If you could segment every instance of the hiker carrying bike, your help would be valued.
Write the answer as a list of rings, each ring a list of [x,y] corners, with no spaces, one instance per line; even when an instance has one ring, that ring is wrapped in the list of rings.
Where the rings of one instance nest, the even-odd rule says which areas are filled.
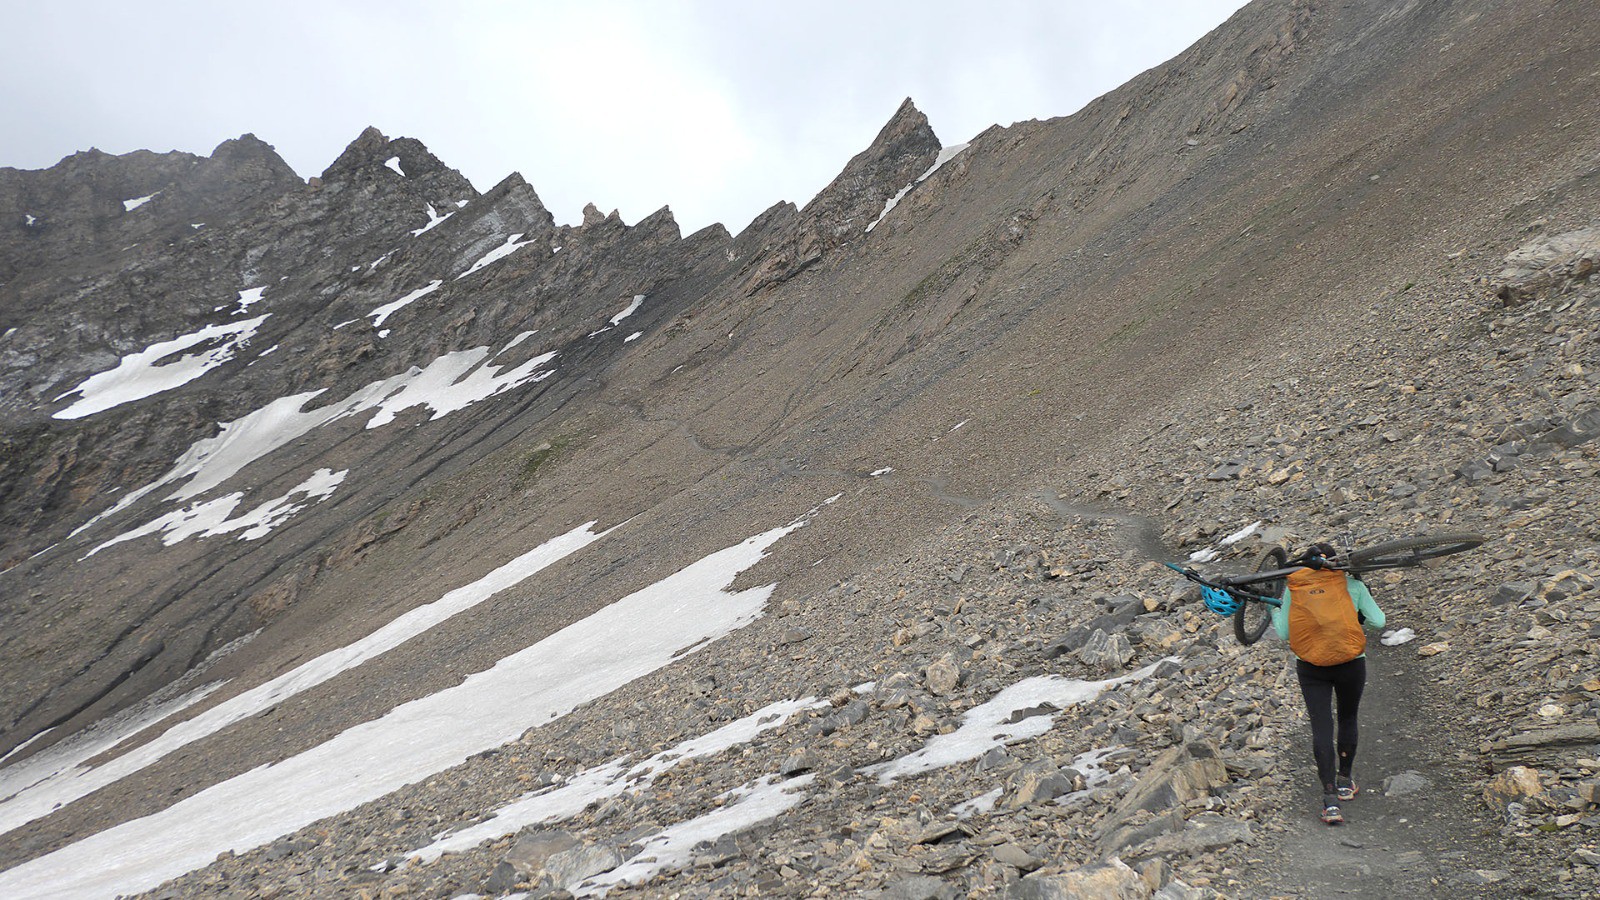
[[[1362,626],[1381,630],[1387,619],[1360,578],[1333,567],[1334,547],[1319,542],[1293,563],[1303,566],[1287,576],[1287,585],[1271,617],[1278,635],[1288,641],[1297,659],[1297,676],[1311,724],[1313,753],[1323,794],[1321,820],[1333,826],[1344,822],[1339,802],[1352,800],[1360,790],[1351,776],[1358,735],[1358,709],[1366,678],[1366,637]],[[1337,738],[1335,742],[1335,700],[1337,704]]]

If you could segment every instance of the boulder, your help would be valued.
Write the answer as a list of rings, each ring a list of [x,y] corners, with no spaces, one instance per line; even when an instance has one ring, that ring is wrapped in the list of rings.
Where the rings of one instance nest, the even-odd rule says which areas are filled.
[[[547,861],[554,855],[578,847],[580,841],[573,835],[564,831],[530,830],[523,832],[504,859],[520,875],[530,880],[543,872]]]
[[[1600,722],[1586,721],[1529,730],[1492,743],[1490,749],[1491,760],[1501,766],[1531,763],[1558,764],[1577,753],[1592,757],[1600,746]]]
[[[1150,764],[1102,828],[1102,834],[1108,834],[1138,811],[1157,811],[1208,795],[1211,790],[1228,782],[1227,770],[1216,747],[1204,741],[1193,741],[1184,746],[1170,748]]]
[[[1600,257],[1600,227],[1592,227],[1533,239],[1505,257],[1505,266],[1491,282],[1491,292],[1507,306],[1519,305],[1547,293],[1560,289],[1568,282],[1585,278],[1592,274]]]
[[[616,848],[607,844],[597,844],[586,847],[575,848],[553,854],[545,863],[545,870],[555,884],[570,887],[594,875],[609,871],[622,863],[622,856]]]
[[[1110,672],[1124,667],[1134,656],[1134,651],[1127,637],[1120,633],[1112,634],[1097,630],[1077,653],[1077,658],[1085,665],[1099,672]]]
[[[1082,867],[1065,873],[1045,875],[1031,875],[1011,885],[1004,895],[1009,900],[1145,900],[1152,895],[1151,888],[1138,873],[1119,859],[1113,857],[1106,862]]]
[[[1025,765],[1010,779],[1009,796],[1005,802],[1005,807],[1014,810],[1046,801],[1070,792],[1073,786],[1072,780],[1050,760],[1039,760]]]
[[[959,684],[962,674],[960,667],[956,662],[953,654],[946,653],[928,665],[924,671],[924,675],[927,688],[933,695],[946,695],[952,693]]]
[[[1208,852],[1236,843],[1250,843],[1254,836],[1249,822],[1213,814],[1203,814],[1188,821],[1181,831],[1159,836],[1141,849],[1141,854],[1160,855],[1188,855]]]
[[[1543,790],[1537,771],[1527,766],[1514,766],[1502,772],[1490,781],[1484,792],[1484,800],[1492,807],[1503,809],[1513,803],[1519,803],[1529,798],[1539,796]]]

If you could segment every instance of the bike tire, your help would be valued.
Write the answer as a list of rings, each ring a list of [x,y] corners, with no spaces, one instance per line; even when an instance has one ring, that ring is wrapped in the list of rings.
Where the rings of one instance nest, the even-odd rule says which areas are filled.
[[[1413,567],[1429,560],[1475,548],[1488,540],[1485,536],[1472,533],[1447,533],[1406,538],[1385,542],[1350,552],[1346,571],[1358,572],[1390,568]]]
[[[1270,624],[1272,608],[1264,603],[1248,601],[1241,604],[1232,616],[1235,635],[1242,645],[1248,646],[1258,641],[1263,635]],[[1287,552],[1280,546],[1267,547],[1257,558],[1252,571],[1258,572],[1284,568],[1287,562]],[[1287,579],[1280,578],[1251,584],[1251,588],[1254,592],[1270,596],[1281,595]]]

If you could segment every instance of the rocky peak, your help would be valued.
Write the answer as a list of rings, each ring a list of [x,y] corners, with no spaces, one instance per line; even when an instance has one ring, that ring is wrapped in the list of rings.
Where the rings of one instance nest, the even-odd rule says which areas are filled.
[[[226,140],[217,146],[209,157],[199,161],[184,187],[200,201],[220,205],[242,202],[252,195],[265,194],[282,194],[297,189],[301,183],[299,176],[276,152],[271,145],[248,133],[238,138]]]
[[[942,146],[925,116],[907,97],[867,148],[853,157],[837,177],[802,209],[802,214],[818,226],[844,225],[864,216],[863,227],[881,212],[884,203],[925,171],[937,157]]]
[[[635,232],[643,239],[653,244],[663,244],[675,242],[682,239],[681,230],[668,205],[663,207],[638,222],[634,227]]]
[[[380,130],[373,126],[367,126],[324,171],[321,176],[324,184],[332,184],[347,177],[352,173],[362,168],[382,164],[388,156],[389,140]]]
[[[790,234],[770,240],[766,253],[759,256],[745,286],[749,294],[789,279],[818,261],[829,251],[849,241],[879,216],[887,202],[931,167],[942,147],[923,113],[907,97],[867,148],[852,158],[838,176],[799,212],[799,224]],[[777,207],[760,216],[747,232],[756,231],[757,222],[770,229]]]
[[[458,171],[448,167],[428,150],[420,140],[403,137],[390,139],[375,127],[368,126],[321,175],[324,186],[333,187],[352,183],[363,184],[400,179],[423,182],[464,199],[476,195],[470,184]]]

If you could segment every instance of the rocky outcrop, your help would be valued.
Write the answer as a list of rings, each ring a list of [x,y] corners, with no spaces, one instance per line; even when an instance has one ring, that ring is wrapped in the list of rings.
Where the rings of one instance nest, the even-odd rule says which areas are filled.
[[[765,288],[791,279],[867,228],[883,210],[887,202],[931,167],[941,147],[924,114],[907,98],[866,149],[852,158],[840,174],[798,213],[798,223],[791,228],[783,228],[778,239],[765,241],[752,261],[753,271],[742,277],[746,294],[754,294]],[[760,215],[747,230],[754,235],[771,230],[788,215],[781,204]]]
[[[1539,237],[1526,243],[1505,258],[1505,266],[1489,280],[1489,291],[1507,305],[1517,305],[1542,296],[1558,293],[1573,283],[1587,281],[1600,267],[1600,226]]]

